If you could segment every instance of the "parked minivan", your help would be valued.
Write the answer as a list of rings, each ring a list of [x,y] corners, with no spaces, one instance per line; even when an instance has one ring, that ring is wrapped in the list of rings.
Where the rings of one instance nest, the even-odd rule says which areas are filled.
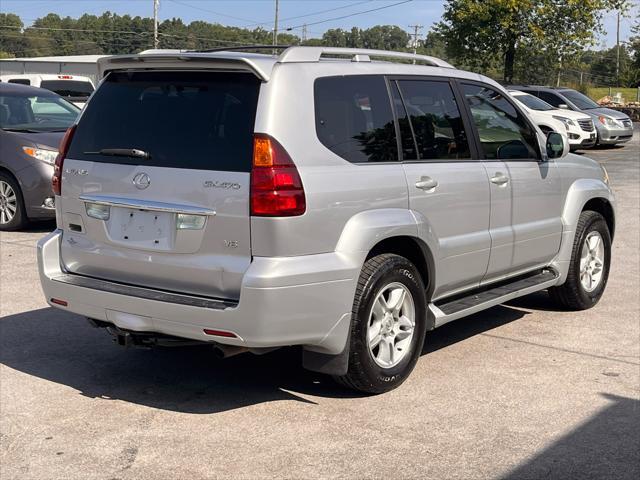
[[[622,112],[601,106],[585,95],[575,90],[561,87],[547,87],[526,85],[509,87],[510,89],[517,90],[534,95],[557,108],[586,114],[591,117],[596,127],[598,145],[614,145],[628,142],[633,136],[633,125],[630,118]]]
[[[22,229],[29,221],[51,219],[55,217],[54,198],[51,181],[59,145],[67,128],[74,124],[80,111],[77,107],[54,93],[44,89],[8,83],[0,83],[0,231]]]
[[[287,345],[301,345],[305,368],[329,374],[348,387],[377,394],[396,387],[407,378],[421,354],[427,330],[528,293],[546,289],[562,308],[587,309],[599,302],[607,282],[615,222],[614,201],[606,171],[595,161],[569,153],[569,146],[558,133],[543,134],[498,83],[477,74],[461,71],[436,58],[397,52],[319,47],[290,47],[277,56],[236,51],[188,52],[157,52],[100,59],[101,83],[77,123],[66,133],[53,177],[58,228],[38,243],[40,278],[49,305],[88,317],[94,326],[106,328],[122,346],[143,346],[209,342],[222,357],[248,351],[259,354]]]

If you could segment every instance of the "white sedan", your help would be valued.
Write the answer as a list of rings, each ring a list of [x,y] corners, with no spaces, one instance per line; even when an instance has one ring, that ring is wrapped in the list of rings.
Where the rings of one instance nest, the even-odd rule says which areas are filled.
[[[555,131],[562,134],[566,134],[571,150],[576,150],[580,148],[589,148],[595,145],[597,138],[595,127],[591,118],[582,113],[564,109],[557,109],[534,95],[515,90],[509,90],[510,94],[531,117],[544,133]]]

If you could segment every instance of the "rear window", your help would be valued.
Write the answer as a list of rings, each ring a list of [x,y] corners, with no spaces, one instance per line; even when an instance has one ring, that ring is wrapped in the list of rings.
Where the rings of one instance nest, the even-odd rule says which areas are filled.
[[[163,167],[229,171],[250,171],[253,152],[253,132],[260,82],[254,75],[241,73],[178,72],[113,72],[107,77],[85,108],[69,151],[69,158],[109,163],[150,165]],[[147,152],[150,157],[146,159],[101,155],[101,149],[138,149]]]
[[[8,83],[18,84],[30,86],[30,80],[28,79],[11,79],[7,81],[9,82]]]
[[[329,77],[317,79],[314,88],[316,124],[317,136],[323,145],[346,160],[354,163],[398,161],[398,151],[394,121],[386,85],[383,76],[361,76]]]
[[[76,97],[84,98],[89,97],[94,90],[93,85],[89,82],[85,81],[63,80],[47,80],[41,82],[40,87],[54,92],[63,97]]]

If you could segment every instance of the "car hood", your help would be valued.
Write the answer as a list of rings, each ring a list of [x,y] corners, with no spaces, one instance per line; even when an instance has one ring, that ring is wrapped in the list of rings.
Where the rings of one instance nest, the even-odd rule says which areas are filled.
[[[54,132],[4,132],[13,136],[13,138],[26,144],[30,143],[35,145],[37,147],[46,149],[57,150],[65,133],[64,131],[59,132]]]
[[[584,113],[587,113],[595,117],[601,115],[605,115],[618,120],[624,120],[629,119],[628,115],[622,112],[608,108],[601,107],[599,108],[591,109],[587,110],[583,110]]]
[[[590,120],[591,118],[589,115],[582,111],[576,111],[565,109],[556,109],[552,110],[548,110],[540,113],[550,114],[554,116],[559,116],[571,119],[572,120]]]

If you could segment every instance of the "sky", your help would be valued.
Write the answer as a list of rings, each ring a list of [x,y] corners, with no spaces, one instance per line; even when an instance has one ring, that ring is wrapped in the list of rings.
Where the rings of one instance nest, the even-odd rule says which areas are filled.
[[[443,12],[444,0],[415,0],[409,1],[393,0],[280,0],[280,29],[293,28],[292,33],[302,36],[302,24],[307,23],[308,37],[320,37],[328,28],[342,28],[349,29],[353,26],[365,28],[380,24],[393,24],[410,31],[409,25],[419,24],[424,25],[423,34],[439,19]],[[196,20],[201,20],[242,27],[254,28],[260,24],[266,29],[273,29],[274,0],[160,0],[160,20],[179,17],[186,23]],[[61,16],[77,17],[85,13],[98,15],[107,10],[120,14],[153,16],[153,0],[0,0],[0,13],[18,13],[26,25],[30,24],[33,20],[48,13],[56,13]],[[614,13],[606,13],[603,24],[607,34],[598,39],[598,46],[609,47],[615,45],[616,17]],[[635,0],[635,6],[628,17],[621,20],[621,40],[626,42],[631,34],[630,30],[634,18],[640,15],[640,0]],[[380,9],[356,15],[351,15],[373,9]],[[336,17],[349,16],[342,19]]]

